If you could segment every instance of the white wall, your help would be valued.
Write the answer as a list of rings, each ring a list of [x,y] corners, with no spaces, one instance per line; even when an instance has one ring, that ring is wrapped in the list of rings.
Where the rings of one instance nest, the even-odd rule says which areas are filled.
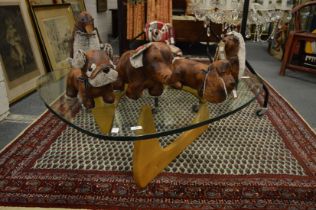
[[[107,0],[108,4],[108,9],[117,9],[118,8],[117,4],[117,0]]]
[[[108,42],[108,34],[109,36],[112,32],[112,24],[111,11],[107,10],[106,12],[97,13],[96,2],[96,0],[85,0],[85,3],[87,11],[88,12],[92,15],[95,21],[94,20],[95,27],[97,27],[100,36],[103,42]],[[117,0],[108,0],[108,9],[113,9],[117,8]]]
[[[0,61],[0,121],[6,117],[9,113],[9,101],[7,96],[6,87],[4,79],[2,66],[1,59]]]

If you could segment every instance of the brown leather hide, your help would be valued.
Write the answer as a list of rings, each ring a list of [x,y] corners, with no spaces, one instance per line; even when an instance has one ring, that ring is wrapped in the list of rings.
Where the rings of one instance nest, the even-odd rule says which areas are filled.
[[[237,83],[238,83],[239,65],[238,55],[239,47],[239,40],[233,35],[225,35],[222,40],[225,44],[225,51],[226,57],[229,61],[231,65],[231,67],[227,72],[233,75],[234,78]]]
[[[239,78],[238,79],[239,73],[239,60],[237,56],[234,56],[228,59],[228,60],[231,66],[230,70],[229,68],[229,73],[232,75],[236,82],[238,82]]]
[[[113,85],[111,84],[99,87],[92,87],[91,85],[85,86],[84,82],[79,79],[82,78],[87,78],[86,73],[93,63],[96,65],[96,68],[100,68],[102,71],[101,65],[110,65],[110,60],[108,56],[104,51],[100,50],[91,50],[86,52],[86,63],[82,69],[77,68],[73,68],[68,74],[67,80],[66,95],[69,97],[77,97],[78,93],[80,97],[84,106],[89,109],[95,106],[94,100],[93,99],[97,97],[102,97],[105,103],[113,103],[115,99],[113,92]]]
[[[144,89],[148,89],[150,95],[155,96],[160,96],[163,91],[163,84],[167,84],[171,76],[172,72],[172,60],[173,58],[172,53],[168,45],[164,43],[160,42],[153,42],[149,48],[143,52],[143,67],[137,68],[132,67],[130,62],[130,58],[136,51],[134,50],[128,51],[123,54],[120,59],[117,66],[117,70],[119,75],[118,80],[115,85],[115,89],[124,90],[124,84],[128,83],[126,94],[128,97],[136,100],[141,96]]]
[[[218,74],[224,80],[226,87],[228,95],[234,88],[238,79],[238,71],[237,71],[236,80],[235,77],[235,68],[234,68],[236,65],[235,63],[231,63],[230,60],[218,60],[209,65],[210,69],[214,69]],[[238,63],[238,59],[237,57],[237,66],[238,64],[237,70],[238,70],[239,66]],[[236,59],[231,59],[232,62],[236,61],[234,60]]]
[[[188,86],[197,90],[200,96],[204,98],[209,102],[214,103],[218,103],[222,102],[226,99],[226,95],[224,86],[223,81],[224,81],[228,94],[232,91],[235,85],[235,80],[231,73],[232,69],[232,66],[229,61],[225,60],[220,60],[216,61],[209,65],[197,62],[192,60],[186,59],[179,59],[174,61],[173,66],[173,73],[171,78],[168,83],[175,88],[182,88],[183,85]],[[204,81],[206,87],[204,93]]]
[[[239,49],[239,42],[237,38],[233,35],[227,35],[225,36],[224,36],[222,40],[225,44],[225,51],[227,59],[231,58],[232,57],[237,56]]]

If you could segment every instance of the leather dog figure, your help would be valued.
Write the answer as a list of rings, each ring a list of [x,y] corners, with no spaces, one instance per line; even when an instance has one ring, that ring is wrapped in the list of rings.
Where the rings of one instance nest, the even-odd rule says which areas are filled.
[[[135,100],[141,97],[142,93],[144,89],[148,89],[150,95],[155,96],[160,96],[163,91],[163,84],[167,84],[171,76],[172,72],[172,60],[173,58],[172,53],[169,47],[166,43],[160,42],[152,42],[145,45],[138,49],[125,52],[121,57],[117,65],[118,76],[118,80],[115,85],[115,89],[123,90],[125,84],[128,84],[126,95],[130,98]]]
[[[118,73],[113,69],[115,68],[107,53],[102,50],[90,50],[86,52],[82,50],[78,50],[72,60],[72,64],[73,68],[69,73],[67,79],[66,95],[72,98],[77,96],[78,92],[83,104],[87,109],[91,109],[95,106],[94,99],[96,97],[102,97],[105,103],[113,103],[115,99],[113,92],[113,87],[112,83],[117,80]]]
[[[227,99],[229,93],[234,89],[235,85],[235,80],[231,73],[233,66],[234,65],[238,64],[238,60],[239,59],[235,58],[230,61],[226,60],[219,60],[215,61],[209,65],[195,61],[187,59],[176,59],[173,63],[173,72],[172,77],[169,81],[170,85],[178,89],[182,88],[183,85],[188,86],[192,88],[197,90],[200,97],[212,103],[220,103]]]

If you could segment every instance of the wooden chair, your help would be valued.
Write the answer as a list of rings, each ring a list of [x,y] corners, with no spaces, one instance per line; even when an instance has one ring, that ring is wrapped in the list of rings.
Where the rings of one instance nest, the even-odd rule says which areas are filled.
[[[281,68],[279,74],[283,76],[285,75],[285,73],[286,69],[290,69],[295,71],[299,71],[308,72],[316,74],[316,70],[311,68],[306,67],[301,65],[296,65],[292,63],[291,63],[294,53],[297,52],[300,45],[300,42],[304,41],[307,42],[307,41],[312,42],[316,41],[316,34],[309,32],[303,31],[301,27],[301,19],[300,12],[303,8],[308,7],[312,7],[310,6],[316,5],[316,1],[314,0],[315,1],[310,1],[299,5],[293,8],[291,12],[292,12],[294,20],[294,30],[290,32],[286,43],[284,56],[283,59]]]

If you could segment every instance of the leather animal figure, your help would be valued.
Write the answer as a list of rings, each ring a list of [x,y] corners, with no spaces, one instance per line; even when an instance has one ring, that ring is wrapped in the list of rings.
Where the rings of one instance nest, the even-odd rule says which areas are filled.
[[[72,62],[73,69],[69,73],[67,79],[66,95],[71,98],[79,96],[83,104],[87,109],[91,109],[95,106],[94,99],[96,97],[102,97],[105,103],[113,103],[115,99],[113,92],[113,87],[112,83],[117,80],[118,73],[113,69],[115,68],[107,53],[102,50],[90,50],[86,52],[78,50],[75,55],[71,62]]]
[[[240,33],[233,31],[227,34],[226,34],[222,40],[225,46],[225,56],[227,56],[223,59],[230,59],[237,56],[239,65],[239,67],[234,69],[234,77],[237,82],[238,82],[240,78],[244,75],[246,60],[246,56],[245,43],[243,37]],[[238,75],[238,77],[235,76]]]
[[[145,31],[146,39],[151,42],[165,42],[168,44],[174,44],[175,42],[174,37],[174,33],[172,25],[169,23],[164,23],[160,21],[153,21],[151,22],[146,24]]]
[[[168,44],[171,49],[172,53],[176,56],[183,56],[183,54],[180,48],[179,48],[174,45],[175,43],[174,32],[173,27],[170,23],[166,23],[159,21],[153,21],[151,22],[146,24],[145,30],[146,40],[148,40],[150,42],[164,42]]]
[[[125,52],[121,57],[117,65],[117,69],[119,77],[115,85],[115,89],[123,90],[125,84],[128,84],[126,95],[130,98],[135,100],[141,97],[142,93],[144,89],[148,89],[150,95],[155,96],[160,96],[163,91],[163,84],[166,84],[170,78],[172,73],[172,61],[173,57],[170,48],[166,43],[160,42],[152,42],[143,46],[138,49]]]
[[[173,72],[172,77],[169,81],[169,84],[175,88],[180,89],[184,86],[188,86],[192,88],[197,90],[200,97],[206,100],[211,103],[220,103],[224,101],[228,96],[235,86],[236,82],[231,72],[234,66],[238,65],[238,60],[236,56],[229,61],[227,60],[219,60],[215,61],[209,65],[195,61],[187,59],[176,59],[173,63]]]
[[[72,36],[70,53],[70,57],[73,57],[73,53],[78,51],[80,49],[84,51],[91,50],[97,50],[104,49],[112,60],[113,60],[113,50],[110,44],[105,43],[101,43],[101,41],[99,37],[99,35],[94,25],[94,19],[88,12],[84,11],[78,15],[73,32]]]
[[[239,80],[244,73],[245,65],[245,44],[242,35],[236,32],[231,32],[224,37],[219,44],[215,57],[215,61],[209,65],[186,59],[176,59],[173,63],[173,72],[172,77],[169,81],[169,84],[174,87],[180,89],[183,85],[188,86],[197,90],[201,98],[203,98],[212,103],[219,103],[225,100],[227,97],[237,85]]]

